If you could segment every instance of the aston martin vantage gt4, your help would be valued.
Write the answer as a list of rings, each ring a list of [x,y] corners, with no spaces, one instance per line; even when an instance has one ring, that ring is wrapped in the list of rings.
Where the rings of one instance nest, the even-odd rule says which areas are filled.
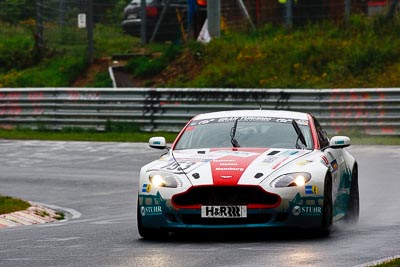
[[[196,116],[187,123],[171,146],[167,146],[165,137],[153,137],[148,141],[151,148],[166,149],[166,153],[157,160],[143,166],[140,172],[137,213],[137,223],[139,234],[144,238],[156,238],[180,229],[214,229],[286,227],[311,230],[328,236],[333,222],[342,219],[352,223],[357,222],[359,214],[358,165],[356,160],[346,149],[351,143],[350,138],[345,136],[335,136],[330,139],[315,117],[310,114],[297,112],[269,110],[238,110],[202,114]]]

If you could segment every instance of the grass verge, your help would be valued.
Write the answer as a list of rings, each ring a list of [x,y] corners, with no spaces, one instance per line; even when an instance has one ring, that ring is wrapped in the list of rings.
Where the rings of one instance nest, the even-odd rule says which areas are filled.
[[[158,132],[154,133],[135,131],[130,132],[125,130],[117,131],[109,131],[101,132],[92,130],[70,129],[65,129],[60,131],[15,129],[11,130],[0,129],[0,139],[21,140],[38,140],[61,141],[88,141],[111,142],[148,142],[150,137],[159,136],[164,136],[169,143],[173,142],[177,135],[177,133],[165,132]],[[346,134],[351,137],[352,144],[357,145],[400,145],[400,137],[394,136],[360,136],[356,135],[353,138],[351,134]]]
[[[400,258],[398,259],[396,259],[391,261],[376,265],[373,266],[377,267],[396,267],[400,266]]]
[[[167,140],[167,142],[171,142],[176,138],[177,133],[158,133],[136,132],[124,132],[126,131],[119,132],[113,131],[109,132],[87,131],[75,129],[71,129],[58,131],[23,130],[19,129],[9,130],[0,129],[0,139],[25,140],[38,140],[61,141],[89,141],[112,142],[148,142],[149,138],[155,136],[164,136]]]
[[[18,211],[25,210],[30,207],[30,204],[28,202],[18,199],[6,196],[1,196],[0,194],[0,214],[5,214]]]

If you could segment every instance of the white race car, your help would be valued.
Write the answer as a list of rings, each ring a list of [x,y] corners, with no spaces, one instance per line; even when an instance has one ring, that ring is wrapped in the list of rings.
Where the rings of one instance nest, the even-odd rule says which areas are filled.
[[[146,165],[140,171],[137,213],[137,223],[139,234],[144,238],[159,238],[171,231],[182,229],[254,228],[278,227],[290,227],[314,229],[319,234],[328,235],[333,221],[343,219],[353,223],[358,221],[359,211],[358,166],[356,160],[345,148],[350,146],[350,138],[343,136],[335,136],[329,140],[317,120],[311,114],[286,111],[264,110],[238,110],[201,114],[190,120],[180,133],[171,147],[167,147],[164,137],[152,137],[149,142],[150,148],[169,149],[161,158]]]

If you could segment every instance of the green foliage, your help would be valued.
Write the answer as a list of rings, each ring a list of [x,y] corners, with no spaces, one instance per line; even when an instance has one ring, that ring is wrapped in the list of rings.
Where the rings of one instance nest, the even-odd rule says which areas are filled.
[[[115,121],[107,120],[105,127],[105,131],[108,132],[116,132],[123,133],[136,132],[140,132],[140,126],[132,122],[119,122]]]
[[[38,65],[21,71],[11,71],[4,75],[0,76],[0,87],[68,87],[74,79],[83,72],[85,71],[87,65],[85,56],[79,56],[65,55],[62,56],[46,59]]]
[[[35,16],[35,7],[36,7],[32,2],[31,0],[4,0],[0,1],[0,21],[2,21],[14,24],[22,20],[25,20],[29,18],[34,18]]]
[[[109,88],[113,87],[112,81],[110,78],[108,71],[104,71],[104,72],[97,73],[94,78],[94,81],[91,83],[86,85],[87,87],[100,88]]]
[[[129,61],[126,67],[127,70],[132,73],[136,76],[141,77],[148,77],[153,76],[158,74],[167,67],[169,63],[173,61],[178,55],[180,52],[180,47],[176,45],[170,45],[163,51],[161,55],[154,58],[150,57],[142,56],[135,58]]]
[[[149,138],[155,136],[165,136],[168,142],[172,142],[176,138],[177,134],[175,133],[154,133],[135,131],[123,131],[119,132],[114,130],[106,131],[102,132],[93,130],[86,130],[74,128],[67,128],[59,131],[53,130],[42,131],[18,128],[17,129],[9,130],[0,129],[0,138],[5,139],[32,140],[52,140],[75,141],[94,141],[117,142],[148,142]],[[111,126],[112,129],[115,126]]]
[[[120,26],[108,26],[100,24],[97,24],[94,30],[95,54],[96,57],[100,57],[109,56],[113,54],[118,54],[129,53],[132,49],[132,47],[137,47],[140,45],[140,41],[138,38],[134,38],[128,35],[123,34]]]
[[[32,65],[34,62],[33,52],[34,46],[34,42],[31,33],[27,30],[21,27],[8,25],[9,24],[0,23],[0,36],[1,36],[6,38],[0,38],[0,73],[4,72],[10,69],[21,69],[28,66]]]
[[[22,200],[13,198],[6,196],[1,196],[0,194],[0,214],[4,214],[22,210],[24,210],[30,207],[30,205],[29,203]]]
[[[104,5],[104,2],[101,3],[101,2],[96,5],[95,4],[95,8],[94,12],[98,14],[106,14],[97,22],[102,23],[103,23],[119,25],[122,18],[123,11],[125,7],[129,2],[130,1],[122,0],[112,0],[107,2],[107,5]],[[96,1],[93,2],[96,3]]]
[[[400,86],[400,76],[394,74],[400,69],[400,40],[397,36],[400,29],[400,18],[389,21],[381,17],[352,16],[347,27],[341,27],[328,22],[310,24],[303,27],[288,31],[277,26],[267,25],[252,34],[240,33],[226,33],[222,38],[216,39],[199,51],[198,47],[191,44],[189,48],[193,55],[201,54],[200,58],[204,66],[202,72],[193,80],[184,82],[180,80],[176,83],[171,80],[167,86],[194,87],[273,88],[335,88]]]

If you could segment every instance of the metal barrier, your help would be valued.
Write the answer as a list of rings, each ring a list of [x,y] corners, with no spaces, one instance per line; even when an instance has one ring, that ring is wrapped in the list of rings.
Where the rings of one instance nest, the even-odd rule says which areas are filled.
[[[71,127],[94,128],[103,131],[107,122],[136,124],[146,131],[168,131],[177,132],[191,118],[197,114],[207,112],[237,109],[284,109],[311,113],[317,117],[328,133],[333,134],[354,129],[366,135],[400,135],[400,89],[396,88],[386,89],[336,89],[332,90],[302,89],[143,89],[138,88],[126,89],[81,89],[59,88],[48,89],[38,88],[30,89],[0,89],[0,128],[12,128],[18,126],[34,128],[41,127],[56,129]]]

